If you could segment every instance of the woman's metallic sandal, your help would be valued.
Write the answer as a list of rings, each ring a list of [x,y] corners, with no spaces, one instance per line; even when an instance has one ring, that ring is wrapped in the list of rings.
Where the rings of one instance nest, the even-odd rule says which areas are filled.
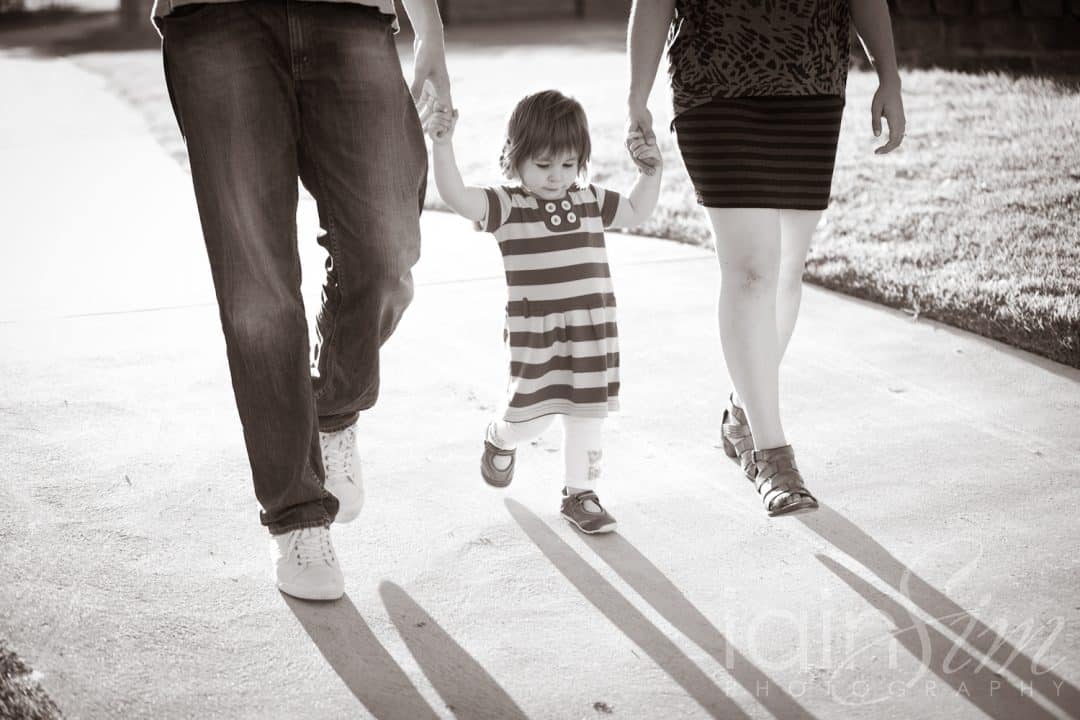
[[[721,431],[722,444],[725,454],[739,462],[745,475],[753,481],[755,471],[751,457],[754,449],[754,443],[749,423],[744,410],[734,404],[733,397],[729,395],[728,406],[723,413]]]
[[[754,483],[769,516],[773,516],[818,508],[818,502],[806,487],[796,465],[793,450],[789,444],[782,447],[752,451],[751,458],[755,470]],[[785,497],[793,498],[788,502],[780,506],[779,501]]]

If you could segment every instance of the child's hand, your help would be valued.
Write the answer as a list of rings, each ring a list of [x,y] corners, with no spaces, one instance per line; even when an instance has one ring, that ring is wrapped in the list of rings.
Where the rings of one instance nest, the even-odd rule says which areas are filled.
[[[658,146],[654,139],[651,144],[647,142],[644,146],[640,147],[636,153],[632,156],[639,169],[639,171],[651,176],[663,169],[663,160]]]
[[[458,116],[458,111],[451,109],[432,100],[421,107],[420,114],[421,125],[434,144],[442,144],[449,143],[453,134]]]
[[[626,146],[633,161],[640,171],[651,176],[658,170],[662,168],[662,158],[654,135],[650,130],[647,134],[636,129],[627,133]]]
[[[889,138],[886,144],[875,149],[875,154],[885,154],[897,148],[903,140],[906,129],[906,120],[899,83],[880,84],[872,100],[871,110],[872,128],[875,137],[881,137],[881,120],[883,116],[888,124]]]

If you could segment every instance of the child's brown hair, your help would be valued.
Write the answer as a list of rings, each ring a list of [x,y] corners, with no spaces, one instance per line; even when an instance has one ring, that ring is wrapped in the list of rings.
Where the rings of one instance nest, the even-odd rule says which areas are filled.
[[[504,147],[500,159],[500,166],[507,179],[515,178],[521,163],[526,159],[564,152],[571,152],[577,155],[579,176],[584,174],[590,157],[591,147],[588,125],[583,107],[577,101],[554,90],[547,90],[524,97],[516,106],[509,119]]]

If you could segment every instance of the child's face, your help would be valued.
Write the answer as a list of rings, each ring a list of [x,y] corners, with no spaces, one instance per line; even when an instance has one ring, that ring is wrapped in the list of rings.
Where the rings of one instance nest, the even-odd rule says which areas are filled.
[[[579,175],[579,160],[576,152],[553,153],[541,156],[529,158],[522,162],[518,170],[522,184],[531,192],[545,200],[555,200],[563,197]]]

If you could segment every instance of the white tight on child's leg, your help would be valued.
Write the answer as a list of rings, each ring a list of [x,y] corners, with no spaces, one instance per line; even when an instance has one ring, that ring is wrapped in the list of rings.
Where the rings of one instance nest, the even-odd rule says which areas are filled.
[[[564,437],[563,442],[563,451],[565,470],[565,483],[568,493],[572,494],[583,491],[596,489],[601,474],[603,418],[583,418],[563,416]]]
[[[563,431],[564,482],[570,494],[596,489],[601,472],[603,419],[597,418],[580,418],[562,415]],[[556,416],[549,415],[523,422],[493,421],[488,427],[487,440],[501,449],[514,449],[521,443],[529,441],[539,436],[550,427]],[[492,460],[501,471],[510,465],[511,459],[505,456],[497,456]]]
[[[523,422],[493,421],[488,427],[487,440],[497,447],[507,450],[516,449],[518,444],[534,439],[543,433],[554,421],[555,415],[550,415]],[[500,470],[505,470],[513,460],[508,456],[497,456],[492,459],[495,467]]]

